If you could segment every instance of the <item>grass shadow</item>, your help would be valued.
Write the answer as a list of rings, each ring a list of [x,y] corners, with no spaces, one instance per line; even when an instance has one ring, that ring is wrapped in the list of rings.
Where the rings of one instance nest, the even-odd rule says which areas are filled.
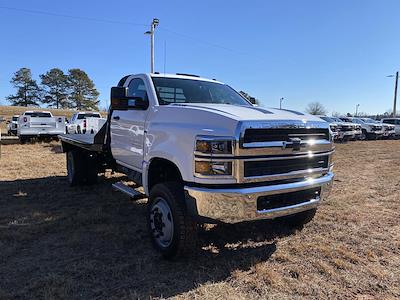
[[[207,282],[218,282],[226,279],[236,270],[247,270],[259,262],[268,260],[276,249],[275,239],[281,236],[287,236],[295,232],[273,222],[256,222],[233,225],[218,225],[202,231],[200,235],[201,247],[193,257],[172,262],[164,260],[153,250],[147,233],[145,200],[133,201],[121,193],[112,191],[111,184],[122,178],[116,176],[109,178],[101,177],[98,185],[70,188],[65,177],[57,176],[43,178],[0,182],[0,261],[4,262],[0,272],[0,290],[11,298],[44,298],[100,298],[121,297],[146,298],[150,296],[159,297],[171,297],[191,290]]]

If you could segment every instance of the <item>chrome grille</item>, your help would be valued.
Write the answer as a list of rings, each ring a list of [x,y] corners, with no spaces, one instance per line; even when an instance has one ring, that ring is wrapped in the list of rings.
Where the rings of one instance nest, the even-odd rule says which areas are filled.
[[[244,176],[246,177],[263,176],[283,174],[303,170],[324,169],[328,168],[329,157],[328,155],[321,157],[305,157],[294,159],[280,159],[276,160],[254,161],[244,161]]]
[[[303,140],[311,140],[324,139],[329,140],[329,130],[325,128],[266,128],[258,129],[250,128],[245,130],[244,138],[243,139],[244,143],[266,142],[285,141],[289,142],[293,138],[299,138]]]

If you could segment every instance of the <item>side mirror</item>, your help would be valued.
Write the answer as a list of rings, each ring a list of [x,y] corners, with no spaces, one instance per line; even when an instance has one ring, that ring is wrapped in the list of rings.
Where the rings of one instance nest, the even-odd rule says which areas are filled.
[[[114,110],[118,110],[139,109],[144,110],[148,108],[149,104],[146,96],[144,93],[143,97],[133,96],[128,96],[128,88],[126,87],[112,87],[111,90],[111,108]]]

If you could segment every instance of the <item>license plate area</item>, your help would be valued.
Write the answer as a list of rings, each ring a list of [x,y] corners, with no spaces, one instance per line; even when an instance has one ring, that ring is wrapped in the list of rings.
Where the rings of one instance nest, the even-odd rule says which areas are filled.
[[[312,200],[320,198],[321,191],[321,187],[287,193],[262,196],[258,197],[257,202],[257,211],[262,211],[276,209],[300,204],[308,202]]]

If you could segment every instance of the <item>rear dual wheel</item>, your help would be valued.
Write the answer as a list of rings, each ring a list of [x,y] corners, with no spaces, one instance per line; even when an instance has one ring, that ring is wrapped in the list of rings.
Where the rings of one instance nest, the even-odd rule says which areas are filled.
[[[71,186],[75,186],[85,184],[93,184],[97,182],[98,174],[98,168],[96,158],[92,156],[94,155],[80,150],[75,149],[67,152],[67,168],[68,180]]]

